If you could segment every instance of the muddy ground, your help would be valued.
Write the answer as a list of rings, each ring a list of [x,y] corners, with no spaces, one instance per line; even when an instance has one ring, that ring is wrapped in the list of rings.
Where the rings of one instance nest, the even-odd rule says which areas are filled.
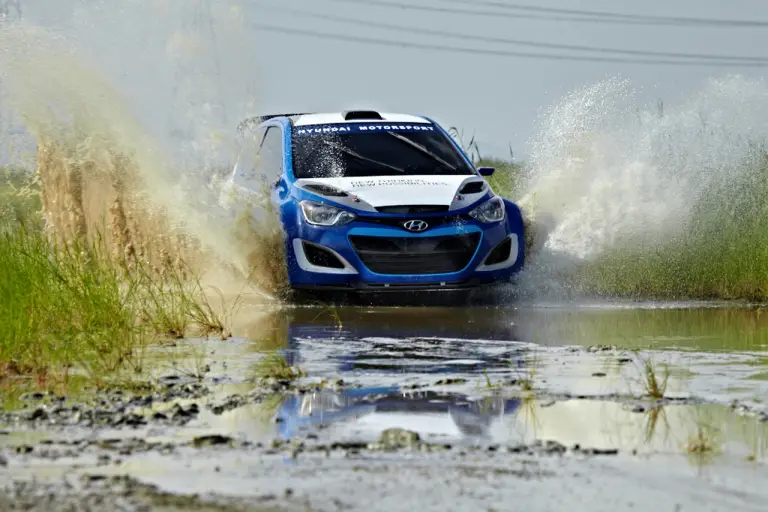
[[[267,315],[254,312],[252,324],[231,340],[184,340],[173,346],[155,347],[150,355],[154,387],[70,396],[28,394],[0,418],[0,510],[514,510],[764,510],[768,430],[766,360],[768,328],[758,308],[688,304],[598,305],[505,308],[352,308],[333,310],[298,308]],[[663,397],[648,397],[648,362],[660,384],[667,364],[671,368]]]

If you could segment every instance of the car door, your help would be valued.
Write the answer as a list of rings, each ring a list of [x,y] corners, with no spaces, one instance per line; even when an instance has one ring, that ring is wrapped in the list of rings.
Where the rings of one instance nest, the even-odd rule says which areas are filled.
[[[241,151],[231,177],[227,200],[223,201],[231,212],[240,211],[244,208],[248,208],[255,217],[261,217],[265,208],[270,208],[269,203],[278,200],[280,191],[288,190],[282,179],[284,166],[283,151],[283,134],[281,126],[268,126],[257,131],[255,136],[247,138]],[[278,188],[278,183],[282,183],[282,188]]]
[[[285,179],[285,147],[284,140],[285,134],[281,126],[270,126],[267,130],[261,148],[260,157],[261,171],[264,176],[265,181],[264,186],[269,188],[269,192],[273,206],[277,207],[278,212],[284,202],[288,200],[288,184]]]

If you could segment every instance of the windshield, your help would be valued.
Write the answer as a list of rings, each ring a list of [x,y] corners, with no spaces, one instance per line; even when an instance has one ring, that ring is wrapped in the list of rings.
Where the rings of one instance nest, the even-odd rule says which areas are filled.
[[[431,124],[398,125],[383,123],[356,123],[340,125],[314,125],[294,128],[292,137],[293,169],[296,178],[398,176],[429,175],[471,175],[472,171],[444,134]]]

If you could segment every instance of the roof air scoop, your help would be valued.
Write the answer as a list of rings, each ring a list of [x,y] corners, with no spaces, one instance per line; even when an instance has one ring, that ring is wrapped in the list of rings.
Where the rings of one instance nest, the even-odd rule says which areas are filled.
[[[352,110],[348,111],[344,111],[342,114],[345,120],[383,120],[382,116],[378,112],[370,110]]]

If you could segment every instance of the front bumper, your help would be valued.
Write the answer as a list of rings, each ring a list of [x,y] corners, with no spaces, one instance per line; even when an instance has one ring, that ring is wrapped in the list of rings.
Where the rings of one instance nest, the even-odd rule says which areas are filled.
[[[523,267],[523,233],[506,219],[496,224],[484,224],[471,220],[455,224],[447,223],[420,233],[412,233],[400,228],[358,220],[344,226],[330,228],[313,226],[303,222],[297,222],[293,231],[288,233],[288,256],[289,280],[292,288],[366,292],[454,290],[470,289],[508,280]],[[489,256],[501,245],[506,257],[499,258],[497,249],[492,264],[488,264]]]

